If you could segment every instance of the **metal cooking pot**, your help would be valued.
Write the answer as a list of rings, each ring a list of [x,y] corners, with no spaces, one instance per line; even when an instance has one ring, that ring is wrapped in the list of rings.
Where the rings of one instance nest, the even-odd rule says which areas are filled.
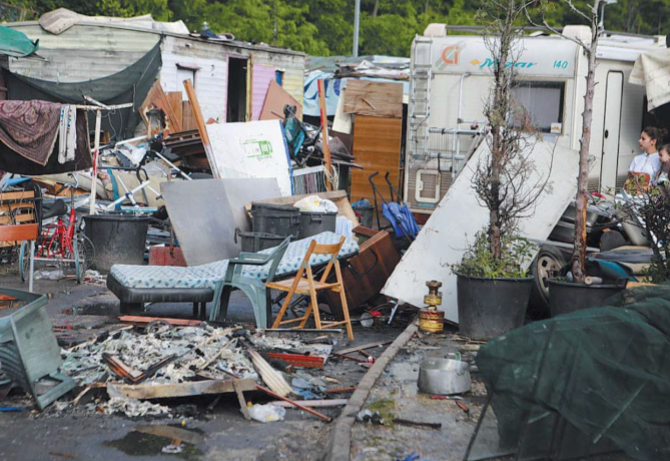
[[[425,360],[421,363],[418,384],[419,390],[424,393],[431,394],[445,395],[465,393],[471,390],[471,380],[468,363],[456,360],[440,358],[431,358]]]

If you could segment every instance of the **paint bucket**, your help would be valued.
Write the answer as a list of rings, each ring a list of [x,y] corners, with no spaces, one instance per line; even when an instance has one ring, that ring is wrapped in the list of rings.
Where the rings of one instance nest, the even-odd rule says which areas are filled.
[[[444,328],[444,311],[424,309],[420,311],[419,318],[419,327],[421,331],[433,333],[442,332]]]

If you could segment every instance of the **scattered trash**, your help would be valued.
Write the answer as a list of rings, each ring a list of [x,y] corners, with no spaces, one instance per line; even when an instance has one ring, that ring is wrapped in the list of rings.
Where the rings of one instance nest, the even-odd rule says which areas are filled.
[[[180,442],[179,440],[174,440],[173,443],[169,444],[162,448],[162,453],[171,454],[178,454],[182,452],[184,447],[183,446]]]
[[[384,425],[385,423],[380,412],[374,411],[374,412],[368,409],[364,409],[357,414],[356,419],[357,421],[365,423],[370,423],[380,425]]]
[[[51,271],[43,270],[38,270],[40,271],[35,271],[33,276],[35,280],[48,280],[57,281],[66,277],[64,273],[63,270],[55,270]]]
[[[271,404],[267,404],[263,405],[256,404],[248,408],[249,414],[252,419],[263,423],[274,422],[283,420],[286,412],[285,408],[275,405]]]

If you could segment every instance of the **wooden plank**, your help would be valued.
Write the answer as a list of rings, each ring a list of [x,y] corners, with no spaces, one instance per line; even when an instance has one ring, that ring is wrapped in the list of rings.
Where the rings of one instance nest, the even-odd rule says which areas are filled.
[[[366,344],[345,349],[336,351],[338,354],[345,355],[354,352],[356,352],[377,347],[382,346],[389,344],[393,342],[391,339],[386,341],[380,341]]]
[[[381,117],[402,118],[402,104],[403,88],[401,83],[385,83],[353,79],[349,79],[347,83],[343,112],[346,113],[354,113],[358,115],[363,115]]]
[[[34,203],[26,201],[27,202],[22,202],[10,203],[0,204],[0,212],[5,212],[18,210],[25,209],[34,209]]]
[[[26,191],[8,192],[0,193],[0,202],[11,201],[19,201],[34,198],[34,191],[30,191]]]
[[[38,230],[38,224],[34,223],[35,224],[6,225],[0,227],[0,241],[13,241],[34,240],[37,238]]]
[[[325,93],[326,93],[324,80],[320,79],[318,82],[319,104],[321,124],[321,132],[322,148],[326,171],[326,186],[328,190],[332,190],[333,188],[329,178],[332,173],[332,165],[330,148],[329,143],[328,128],[328,124]]]
[[[147,325],[152,322],[159,321],[167,323],[171,325],[178,326],[197,326],[203,323],[199,320],[176,319],[168,318],[147,317],[143,316],[120,316],[119,321],[123,323],[128,323],[136,325]]]
[[[332,399],[330,400],[308,400],[296,401],[294,402],[307,407],[325,407],[344,406],[348,404],[348,399]],[[290,408],[295,406],[287,402],[281,401],[276,402],[271,402],[271,404],[279,407]]]
[[[402,136],[402,119],[373,117],[369,116],[357,115],[354,127],[354,146],[353,153],[356,159],[356,163],[362,166],[363,170],[353,169],[351,173],[351,197],[354,202],[366,197],[372,205],[374,201],[373,191],[367,178],[377,170],[380,174],[374,179],[378,188],[388,201],[390,198],[389,189],[384,179],[385,172],[390,172],[389,178],[399,192],[399,181],[401,173],[400,166],[400,155]],[[380,208],[381,203],[377,203]]]
[[[188,382],[171,384],[144,384],[136,385],[108,384],[108,389],[128,398],[132,398],[142,400],[193,396],[211,394],[231,393],[236,392],[236,387],[242,391],[250,391],[256,389],[256,384],[254,380],[250,379],[240,379],[235,386],[232,380],[215,380]]]
[[[197,130],[197,125],[194,118],[190,103],[189,101],[182,101],[182,127],[183,131]]]
[[[34,217],[32,213],[22,213],[24,214],[15,215],[13,219],[10,215],[0,215],[0,224],[16,224],[32,222],[34,221]]]
[[[177,121],[178,119],[183,131],[184,130],[183,121],[183,114],[182,93],[179,91],[175,91],[173,92],[167,92],[166,95],[169,104],[175,116],[175,118]]]

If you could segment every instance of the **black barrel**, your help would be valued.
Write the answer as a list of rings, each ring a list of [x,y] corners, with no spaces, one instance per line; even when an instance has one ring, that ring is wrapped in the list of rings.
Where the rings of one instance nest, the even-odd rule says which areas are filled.
[[[149,222],[147,217],[112,214],[103,214],[101,215],[90,215],[84,216],[85,234],[93,243],[95,250],[95,258],[92,265],[93,269],[107,273],[113,264],[144,264],[145,245]]]

